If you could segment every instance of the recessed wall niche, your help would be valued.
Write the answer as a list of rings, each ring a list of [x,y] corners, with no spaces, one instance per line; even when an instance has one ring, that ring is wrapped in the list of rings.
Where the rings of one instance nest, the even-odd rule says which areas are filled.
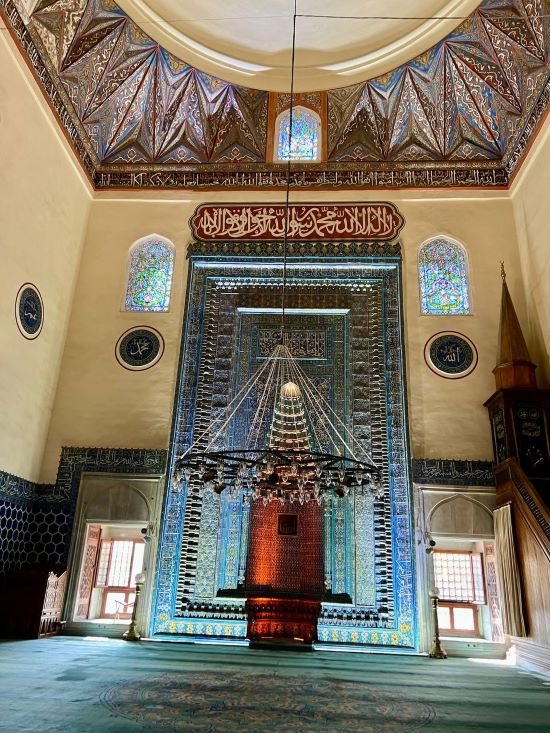
[[[328,510],[320,513],[323,534],[322,561],[326,599],[318,625],[319,640],[416,649],[417,643],[410,491],[403,374],[399,244],[298,242],[288,263],[285,331],[288,347],[339,417],[347,422],[383,470],[385,497],[359,496],[333,499]],[[232,255],[202,256],[203,242],[191,247],[191,266],[171,451],[172,461],[186,449],[258,369],[280,337],[282,264],[276,244],[255,245],[265,253],[251,260],[249,244],[231,243]],[[205,492],[204,497],[168,484],[156,601],[151,632],[156,636],[207,635],[238,638],[247,635],[243,599],[231,595],[244,581],[255,538],[249,531],[252,508],[240,500]],[[228,440],[239,441],[237,432]],[[246,414],[240,429],[246,430]],[[253,398],[248,410],[254,414]]]

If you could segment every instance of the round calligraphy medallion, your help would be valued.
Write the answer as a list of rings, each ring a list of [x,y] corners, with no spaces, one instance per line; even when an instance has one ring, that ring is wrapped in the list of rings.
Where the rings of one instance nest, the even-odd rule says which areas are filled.
[[[16,298],[15,309],[16,323],[22,335],[26,338],[31,340],[37,338],[41,331],[43,326],[44,314],[44,308],[41,295],[36,286],[30,283],[24,283],[18,291]]]
[[[115,354],[118,361],[123,367],[130,370],[137,371],[148,369],[155,365],[163,355],[164,347],[164,341],[162,335],[157,331],[149,327],[140,326],[130,329],[121,335],[117,342],[115,349]]]
[[[445,378],[452,379],[462,378],[468,375],[475,369],[478,359],[478,352],[473,342],[465,336],[459,333],[450,331],[435,333],[427,342],[424,349],[424,357],[429,368],[435,373]]]

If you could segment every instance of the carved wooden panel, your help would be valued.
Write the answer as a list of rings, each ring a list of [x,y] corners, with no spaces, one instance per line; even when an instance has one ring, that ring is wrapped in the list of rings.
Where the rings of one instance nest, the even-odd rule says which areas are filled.
[[[88,529],[86,540],[83,552],[83,559],[76,606],[75,620],[84,620],[87,618],[93,585],[95,565],[101,536],[101,525],[90,525]]]
[[[514,526],[519,563],[521,571],[524,606],[528,635],[535,641],[546,646],[550,646],[550,563],[539,542],[521,513],[515,509],[514,514]]]

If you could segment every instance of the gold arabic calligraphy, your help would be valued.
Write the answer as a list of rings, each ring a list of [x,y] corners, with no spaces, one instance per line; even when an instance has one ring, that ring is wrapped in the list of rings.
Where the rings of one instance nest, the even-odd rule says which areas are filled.
[[[291,331],[284,333],[284,342],[288,347],[291,353],[295,357],[320,358],[326,358],[326,333],[319,331]],[[263,329],[258,331],[258,338],[259,354],[262,356],[269,356],[275,347],[280,343],[281,335],[280,330],[269,330]]]
[[[327,206],[295,205],[289,207],[288,236],[292,239],[343,239],[360,238],[374,240],[389,240],[396,237],[403,223],[401,215],[388,203],[370,204]],[[285,227],[285,208],[281,206],[203,206],[198,209],[192,221],[197,236],[201,239],[278,239],[284,237]]]

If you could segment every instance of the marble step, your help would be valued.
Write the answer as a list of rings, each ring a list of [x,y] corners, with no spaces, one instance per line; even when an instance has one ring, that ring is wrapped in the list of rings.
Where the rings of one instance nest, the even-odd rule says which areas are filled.
[[[484,639],[461,637],[442,637],[440,642],[450,657],[475,658],[500,659],[505,659],[508,646],[504,643],[496,642]]]

